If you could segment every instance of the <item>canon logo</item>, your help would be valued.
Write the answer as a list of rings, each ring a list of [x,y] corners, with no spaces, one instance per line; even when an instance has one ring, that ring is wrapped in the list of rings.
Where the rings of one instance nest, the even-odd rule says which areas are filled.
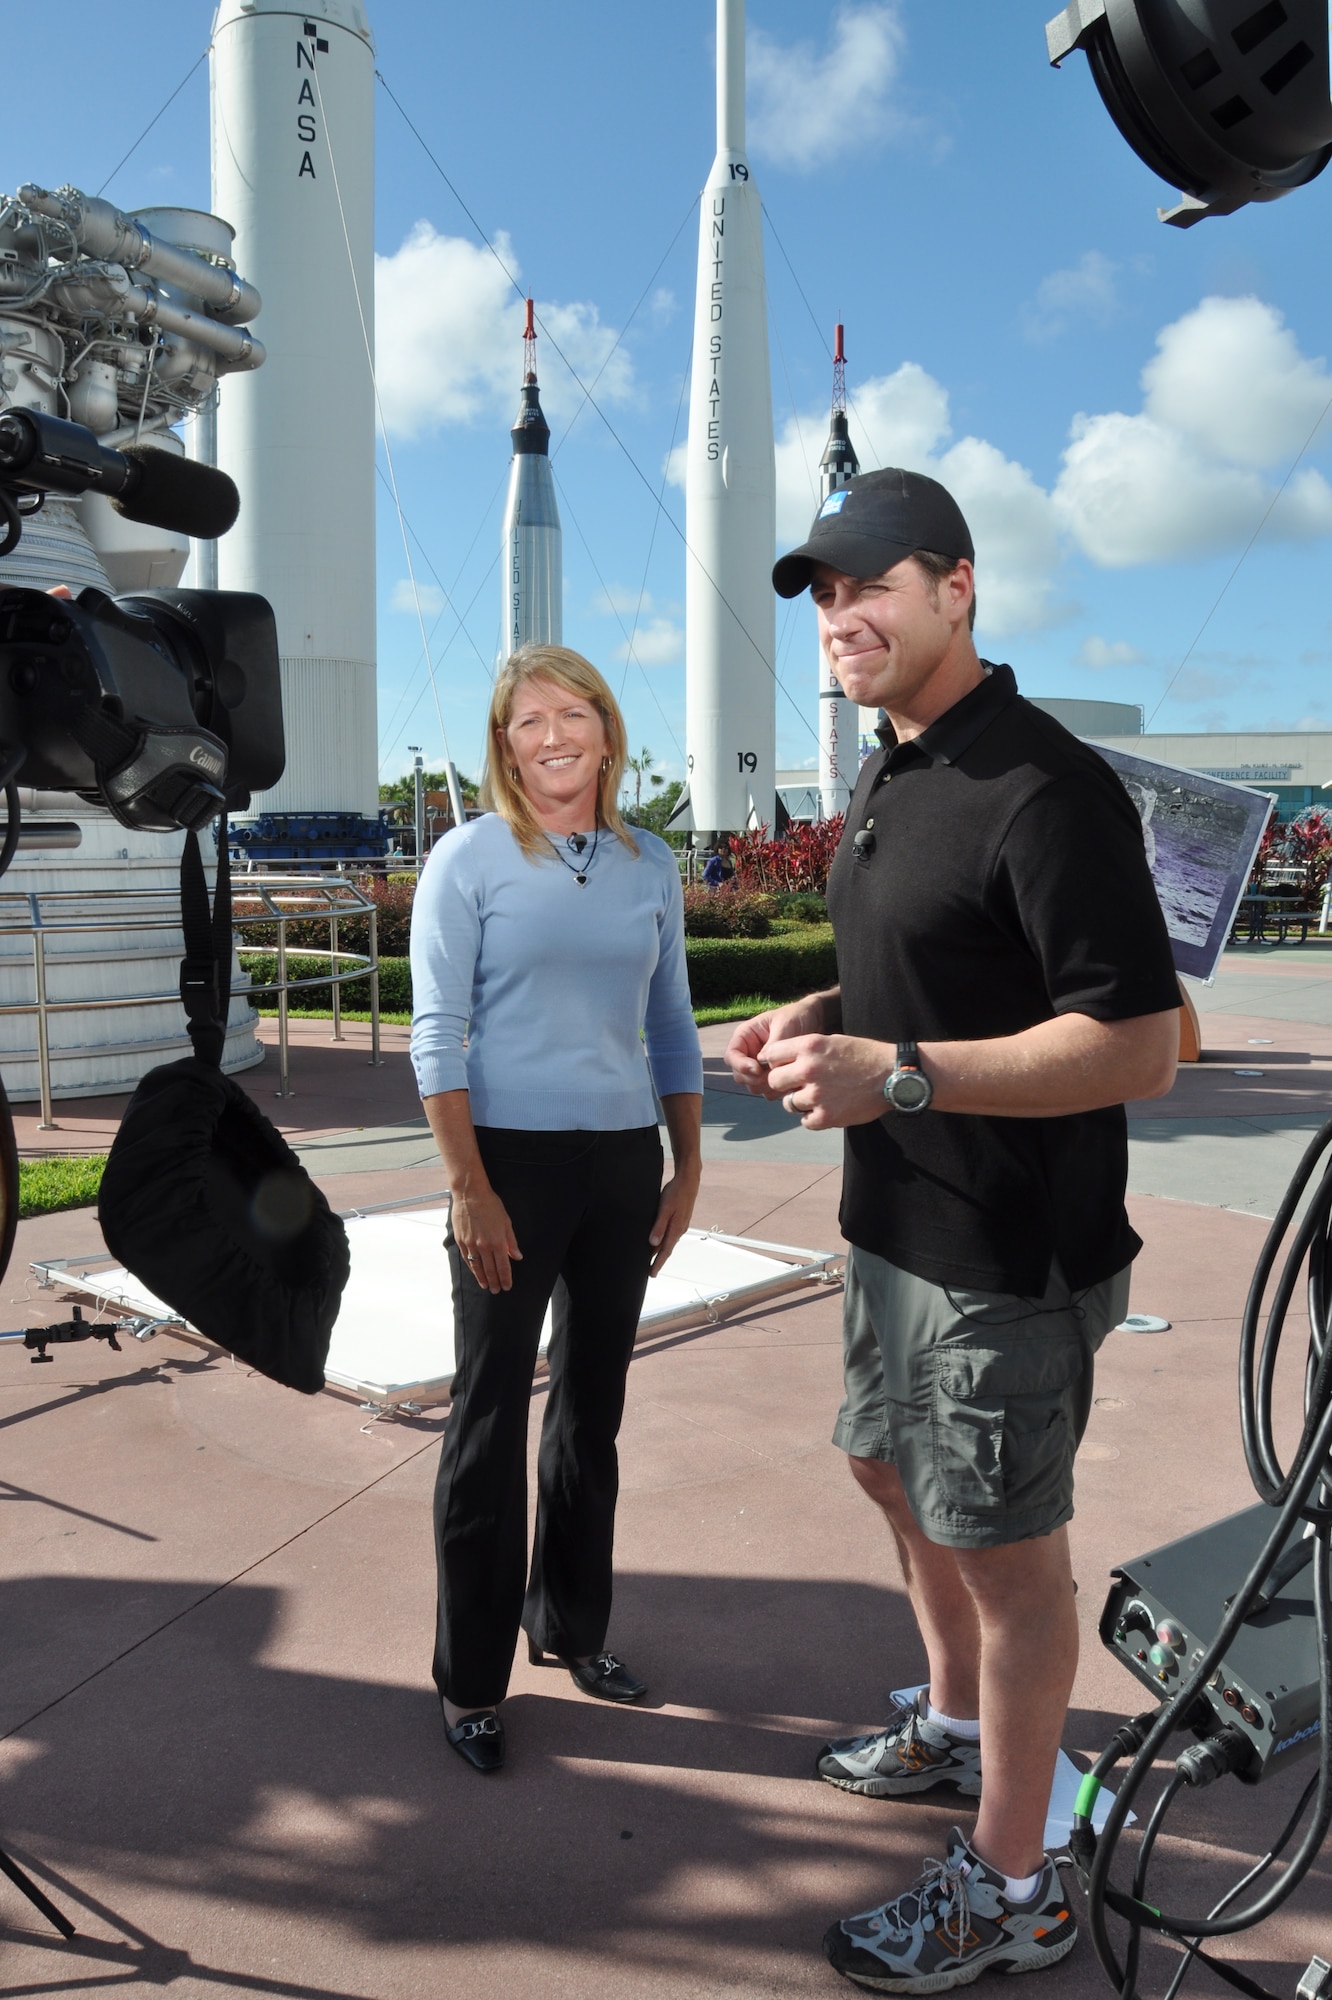
[[[204,745],[197,745],[190,751],[188,761],[211,773],[220,773],[223,767],[221,759]]]

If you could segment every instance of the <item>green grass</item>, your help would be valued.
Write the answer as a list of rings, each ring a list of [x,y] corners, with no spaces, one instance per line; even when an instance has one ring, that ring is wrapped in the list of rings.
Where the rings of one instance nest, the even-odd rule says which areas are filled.
[[[742,996],[726,1003],[696,1007],[693,1012],[696,1023],[700,1027],[745,1020],[774,1007],[780,1003],[763,996]]]
[[[747,1019],[780,1003],[764,996],[742,996],[724,1004],[696,1007],[693,1012],[697,1025],[706,1026]],[[332,1021],[331,1009],[307,1009],[291,1007],[288,1016],[295,1019]],[[381,1012],[381,1024],[410,1025],[412,1016],[402,1012]],[[342,1009],[342,1020],[369,1023],[370,1017],[368,1012]],[[261,1006],[256,1010],[262,1015],[276,1018],[277,1007]]]
[[[93,1205],[97,1201],[106,1155],[73,1156],[51,1155],[44,1158],[20,1161],[20,1219]]]
[[[290,1019],[333,1021],[332,1008],[310,1008],[291,1006],[288,1011]],[[410,1026],[412,1019],[410,1012],[381,1010],[379,1017],[381,1024]],[[341,1011],[341,1019],[345,1022],[370,1023],[371,1017],[369,1011],[344,1007]],[[278,1008],[274,1005],[251,1003],[256,1005],[256,1012],[263,1016],[277,1018]]]

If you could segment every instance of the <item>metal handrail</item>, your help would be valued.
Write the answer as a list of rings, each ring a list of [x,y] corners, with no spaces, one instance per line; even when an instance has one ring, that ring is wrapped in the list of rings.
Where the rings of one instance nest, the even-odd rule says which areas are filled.
[[[331,986],[334,1040],[343,1041],[340,987],[349,981],[369,976],[372,1050],[369,1066],[381,1066],[377,911],[373,901],[349,877],[266,876],[258,883],[246,878],[233,882],[233,927],[275,922],[278,932],[278,978],[268,982],[231,984],[232,994],[278,994],[279,1098],[290,1098],[288,993],[301,988]],[[47,938],[135,930],[181,931],[179,890],[175,886],[151,889],[0,891],[0,937],[31,937],[34,1000],[0,1003],[0,1016],[35,1014],[37,1021],[37,1049],[9,1052],[10,1061],[38,1060],[42,1130],[56,1130],[52,1107],[48,1018],[51,1014],[179,1003],[179,990],[55,1000],[47,993]],[[329,960],[329,972],[293,979],[287,976],[287,928],[292,922],[328,921],[329,950],[301,945],[297,955]],[[369,921],[369,953],[352,952],[339,945],[339,924],[343,918],[364,913]],[[237,954],[267,952],[268,947],[235,939]]]

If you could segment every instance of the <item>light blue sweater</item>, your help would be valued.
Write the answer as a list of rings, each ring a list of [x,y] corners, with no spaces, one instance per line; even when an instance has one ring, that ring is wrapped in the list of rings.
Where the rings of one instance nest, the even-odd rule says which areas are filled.
[[[681,884],[674,854],[657,836],[635,829],[638,857],[603,829],[594,858],[582,851],[587,880],[581,887],[555,853],[529,860],[501,815],[491,813],[446,836],[431,852],[416,892],[410,935],[414,1007],[411,1052],[421,1097],[466,1087],[474,1125],[541,1130],[624,1130],[657,1122],[653,1093],[702,1092],[702,1062],[686,975]]]

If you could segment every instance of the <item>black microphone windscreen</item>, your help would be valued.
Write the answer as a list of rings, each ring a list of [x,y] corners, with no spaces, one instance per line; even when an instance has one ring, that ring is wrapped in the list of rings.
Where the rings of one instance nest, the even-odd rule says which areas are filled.
[[[220,470],[144,444],[130,447],[122,454],[132,467],[124,488],[111,504],[127,518],[204,540],[213,540],[228,532],[239,514],[240,499],[235,483]]]

